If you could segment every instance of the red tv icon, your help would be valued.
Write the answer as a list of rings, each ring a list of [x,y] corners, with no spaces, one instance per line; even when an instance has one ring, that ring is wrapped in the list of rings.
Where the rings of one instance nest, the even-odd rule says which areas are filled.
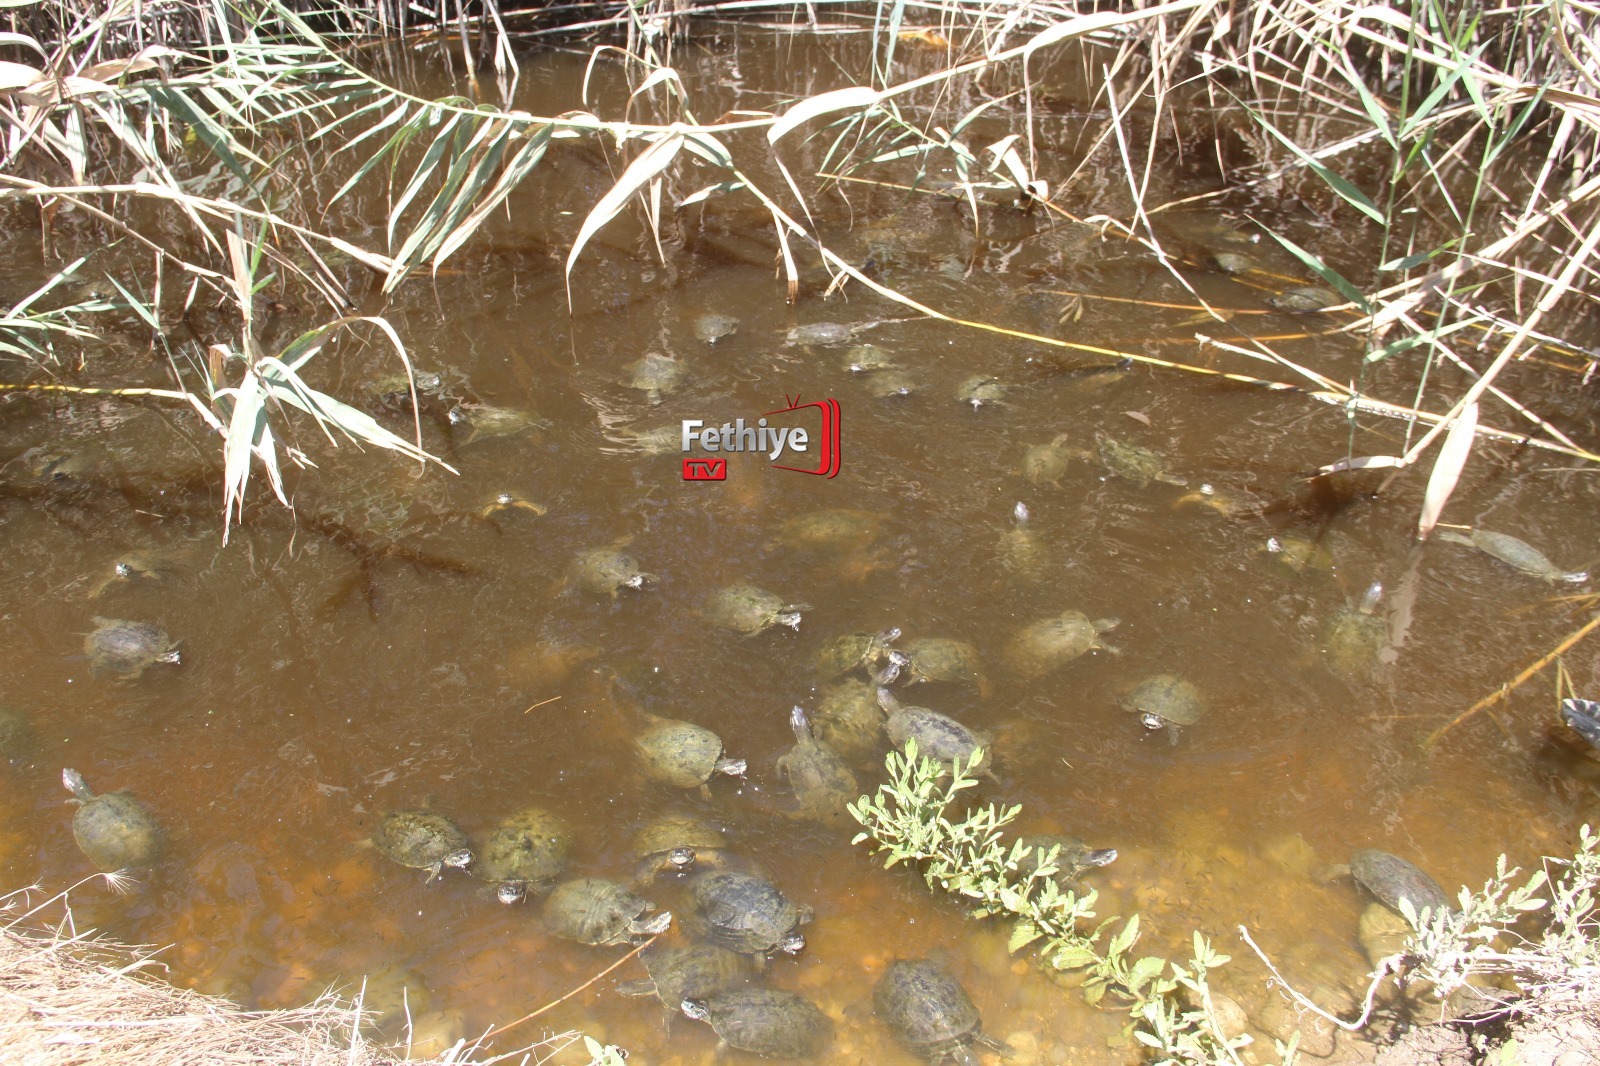
[[[682,476],[684,481],[720,481],[727,479],[727,460],[723,458],[693,458],[687,457],[682,460]]]

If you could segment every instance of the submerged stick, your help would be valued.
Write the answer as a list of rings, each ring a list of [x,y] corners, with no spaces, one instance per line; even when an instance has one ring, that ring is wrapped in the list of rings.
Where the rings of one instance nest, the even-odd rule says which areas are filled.
[[[492,1030],[484,1036],[484,1040],[531,1020],[550,1010],[587,989],[638,955],[652,944],[663,934],[658,932],[585,982],[558,998],[542,1006],[521,1018]]]
[[[1530,679],[1600,626],[1600,614],[1597,614],[1584,625],[1566,637],[1554,648],[1518,674],[1516,678],[1480,700],[1437,729],[1427,737],[1422,746],[1423,753],[1430,751],[1438,741],[1458,725],[1503,699],[1512,691]]]

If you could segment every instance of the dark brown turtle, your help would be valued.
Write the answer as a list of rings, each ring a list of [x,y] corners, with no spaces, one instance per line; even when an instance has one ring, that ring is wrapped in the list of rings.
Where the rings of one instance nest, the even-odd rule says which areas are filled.
[[[618,984],[618,993],[632,997],[656,996],[675,1016],[685,999],[703,999],[724,991],[747,984],[756,974],[758,966],[754,958],[711,944],[698,944],[686,946],[669,946],[657,943],[647,948],[639,955],[648,975],[647,980]]]
[[[972,1049],[973,1044],[980,1044],[1007,1057],[1013,1049],[982,1032],[979,1012],[961,985],[931,962],[924,960],[900,960],[891,965],[874,988],[874,1004],[876,1013],[901,1041],[932,1062],[952,1062],[968,1066],[977,1066],[979,1059]]]
[[[157,664],[178,664],[180,660],[178,645],[163,629],[151,623],[94,617],[96,628],[85,637],[84,648],[95,673],[131,680],[139,677],[150,667]]]
[[[1559,708],[1559,715],[1562,721],[1585,741],[1594,756],[1600,759],[1600,703],[1591,700],[1574,698],[1566,698],[1561,701]]]
[[[581,943],[598,946],[622,944],[663,932],[670,926],[672,914],[664,911],[646,918],[646,914],[654,909],[654,904],[635,895],[619,884],[601,878],[579,878],[558,883],[546,899],[543,911],[544,926],[552,934]]]
[[[83,777],[75,769],[63,769],[63,784],[73,795],[79,806],[72,823],[74,838],[81,851],[98,870],[108,874],[152,864],[159,857],[164,836],[159,825],[143,804],[124,791],[97,796],[90,791]]]
[[[696,925],[706,938],[733,950],[752,955],[762,955],[779,951],[793,955],[804,949],[805,941],[798,928],[812,919],[811,908],[794,904],[773,884],[757,876],[731,871],[718,871],[698,875],[690,883],[689,893]]]
[[[766,1057],[785,1058],[812,1058],[821,1054],[832,1040],[833,1022],[812,1003],[795,993],[769,988],[743,988],[722,992],[703,999],[685,999],[679,1006],[687,1017],[708,1023],[724,1046]]]
[[[428,871],[427,883],[437,880],[445,867],[464,868],[471,864],[474,857],[464,833],[450,820],[434,812],[421,809],[405,809],[390,812],[380,817],[371,839],[372,845],[384,856],[404,866]]]
[[[1408,899],[1416,912],[1428,907],[1435,914],[1451,908],[1448,898],[1435,880],[1412,863],[1384,851],[1369,848],[1358,850],[1351,855],[1350,870],[1352,877],[1383,904],[1401,914],[1401,898]]]

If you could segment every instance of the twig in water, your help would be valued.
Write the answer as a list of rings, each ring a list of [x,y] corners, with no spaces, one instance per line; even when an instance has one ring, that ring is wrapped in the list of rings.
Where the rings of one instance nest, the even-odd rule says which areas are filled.
[[[1239,931],[1243,939],[1267,967],[1279,984],[1297,1003],[1345,1031],[1357,1032],[1368,1024],[1377,990],[1385,978],[1398,971],[1399,955],[1391,955],[1381,960],[1366,992],[1362,1013],[1355,1021],[1347,1022],[1323,1009],[1293,988],[1282,975],[1259,946],[1253,940],[1245,926],[1240,926]]]
[[[657,933],[582,984],[574,988],[557,999],[550,1002],[521,1018],[492,1030],[484,1036],[484,1040],[531,1020],[541,1015],[589,988],[597,982],[639,954],[653,943],[663,934]]]
[[[538,708],[559,700],[563,697],[558,695],[536,703],[523,711],[524,714],[528,713]]]

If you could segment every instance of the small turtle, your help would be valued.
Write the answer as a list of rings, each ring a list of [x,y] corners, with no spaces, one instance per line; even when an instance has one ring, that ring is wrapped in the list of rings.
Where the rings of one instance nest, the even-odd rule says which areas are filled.
[[[73,795],[79,806],[72,823],[74,838],[81,851],[98,870],[109,874],[136,867],[148,866],[157,860],[162,847],[163,834],[159,825],[142,803],[124,791],[98,796],[90,791],[82,775],[72,768],[63,769],[63,784]]]
[[[108,574],[96,584],[90,594],[93,598],[101,596],[114,586],[157,585],[169,578],[173,572],[172,567],[165,562],[157,552],[134,551],[120,557],[112,565]]]
[[[1011,669],[1022,680],[1032,680],[1042,677],[1094,649],[1116,650],[1100,641],[1099,635],[1117,626],[1117,621],[1107,619],[1092,621],[1080,611],[1070,610],[1060,615],[1048,617],[1022,628],[1012,639],[1007,657]]]
[[[412,392],[414,387],[419,406],[430,399],[440,397],[445,392],[445,376],[439,372],[417,369],[409,377],[403,372],[387,374],[371,382],[367,387],[367,393],[377,405],[394,412],[409,412],[412,408]]]
[[[697,339],[711,345],[715,345],[720,341],[736,333],[741,323],[739,319],[728,315],[716,313],[707,313],[696,317],[693,323],[693,332]]]
[[[370,842],[384,856],[404,866],[428,871],[427,884],[439,878],[444,867],[465,868],[473,862],[474,857],[465,835],[453,822],[435,812],[419,809],[405,809],[387,813],[379,820]]]
[[[1586,582],[1589,576],[1586,571],[1566,572],[1557,567],[1544,555],[1525,541],[1511,535],[1475,528],[1469,536],[1450,530],[1439,531],[1439,539],[1471,546],[1519,570],[1551,582],[1580,583]]]
[[[571,847],[570,831],[564,821],[545,808],[530,807],[507,817],[486,837],[472,870],[474,876],[497,886],[497,898],[503,903],[511,904],[523,900],[530,890],[537,893],[547,891],[566,868]]]
[[[1087,453],[1080,449],[1069,446],[1070,434],[1060,434],[1048,443],[1029,446],[1024,452],[1020,466],[1020,474],[1033,485],[1050,485],[1060,489],[1060,479],[1065,475],[1072,459],[1084,457]]]
[[[821,1054],[833,1038],[833,1021],[808,1000],[794,993],[777,989],[755,987],[729,990],[701,999],[685,998],[679,1007],[688,1018],[709,1024],[720,1040],[719,1048],[728,1047],[767,1057],[788,1058],[812,1058]]]
[[[1358,607],[1340,609],[1325,625],[1322,636],[1323,646],[1327,661],[1334,672],[1354,681],[1373,680],[1384,661],[1384,655],[1389,643],[1388,622],[1374,611],[1382,588],[1376,581],[1369,588]]]
[[[588,593],[615,597],[621,588],[641,590],[660,580],[656,575],[643,571],[633,557],[615,546],[582,551],[576,556],[570,568],[570,576],[575,586]]]
[[[852,679],[847,679],[839,683],[824,687],[813,716],[813,731],[816,737],[853,765],[877,764],[880,768],[883,747],[885,714],[878,700],[875,685]]]
[[[979,1060],[970,1047],[976,1042],[1009,1058],[1012,1050],[1008,1045],[982,1032],[979,1012],[961,985],[928,960],[898,960],[889,967],[874,989],[875,1012],[900,1040],[932,1062],[948,1061],[968,1066],[977,1066]]]
[[[875,633],[863,632],[847,633],[831,638],[823,644],[816,658],[817,677],[824,682],[858,671],[870,678],[875,678],[890,665],[899,663],[903,655],[890,645],[901,636],[901,629],[893,628]]]
[[[1400,899],[1408,899],[1417,913],[1426,907],[1436,914],[1450,909],[1449,899],[1436,881],[1413,864],[1389,853],[1375,849],[1359,849],[1351,855],[1350,872],[1354,879],[1386,906],[1400,914]]]
[[[1204,713],[1204,703],[1197,688],[1191,683],[1174,675],[1163,674],[1150,677],[1140,683],[1126,699],[1125,704],[1127,709],[1137,714],[1145,727],[1153,731],[1170,726],[1169,738],[1176,745],[1180,728],[1195,724]]]
[[[1277,310],[1298,314],[1318,313],[1344,304],[1348,302],[1344,297],[1330,289],[1318,286],[1304,286],[1291,288],[1267,298],[1267,304]]]
[[[1223,251],[1213,254],[1212,263],[1225,274],[1236,276],[1250,273],[1261,268],[1251,256],[1236,252]]]
[[[991,405],[1001,403],[1007,390],[1005,385],[995,378],[984,375],[974,375],[966,378],[957,385],[956,398],[959,403],[970,405],[976,410],[987,404]]]
[[[968,642],[947,638],[923,637],[909,641],[903,647],[903,653],[908,658],[906,683],[937,682],[963,683],[975,686],[981,696],[987,695],[988,684],[982,670],[981,657],[976,648]]]
[[[1001,535],[998,551],[1001,564],[1006,570],[1024,577],[1036,576],[1047,562],[1047,555],[1043,545],[1031,524],[1031,514],[1027,506],[1019,501],[1013,508],[1011,526]]]
[[[463,402],[452,407],[447,416],[452,429],[460,438],[464,445],[475,441],[516,436],[537,428],[545,428],[549,423],[530,411],[514,408]]]
[[[709,796],[707,782],[715,773],[741,777],[747,769],[746,760],[725,758],[722,739],[711,730],[688,722],[645,714],[648,725],[634,739],[635,752],[641,769],[651,780],[683,789],[697,788]]]
[[[1576,732],[1593,749],[1596,756],[1600,758],[1600,703],[1591,700],[1575,698],[1565,698],[1559,704],[1559,716],[1563,723]],[[4,752],[3,725],[0,725],[0,753]]]
[[[537,517],[543,516],[548,513],[548,506],[524,499],[510,492],[501,492],[494,495],[478,513],[479,518],[488,519],[498,514],[519,511],[525,511]]]
[[[896,370],[887,370],[872,374],[866,385],[868,394],[876,399],[887,399],[908,396],[920,387],[915,379],[905,372]]]
[[[842,364],[844,369],[852,373],[868,373],[886,370],[896,370],[901,369],[886,350],[876,345],[865,344],[852,347],[845,354]]]
[[[638,831],[633,840],[634,853],[639,859],[639,882],[646,882],[663,872],[673,873],[696,869],[719,869],[725,864],[724,852],[727,846],[723,831],[691,815],[667,814],[654,820]]]
[[[817,347],[840,347],[854,341],[860,334],[881,324],[884,320],[872,320],[852,325],[833,322],[820,322],[796,327],[787,331],[785,343],[790,346]]]
[[[860,797],[860,792],[855,777],[841,756],[830,747],[813,736],[810,723],[803,708],[796,706],[791,709],[790,723],[797,740],[795,747],[777,760],[776,769],[787,779],[796,799],[796,816],[832,825],[844,824],[850,821],[846,805]]]
[[[805,939],[798,929],[812,919],[812,908],[794,905],[773,883],[757,876],[731,871],[701,873],[690,882],[689,891],[695,925],[707,938],[733,950],[752,955],[763,955],[779,951],[794,955],[805,948]]]
[[[1135,482],[1141,489],[1154,481],[1181,487],[1187,487],[1186,481],[1167,472],[1164,460],[1155,452],[1145,448],[1119,441],[1103,433],[1096,433],[1099,458],[1108,471],[1114,475]]]
[[[1279,563],[1295,573],[1310,571],[1331,571],[1336,563],[1331,548],[1324,543],[1293,534],[1280,534],[1268,538],[1262,550],[1273,556]]]
[[[678,359],[662,353],[650,352],[624,368],[625,374],[621,382],[625,386],[644,392],[649,403],[658,405],[664,397],[677,389],[686,376],[686,369]]]
[[[904,748],[908,740],[915,740],[919,755],[940,763],[947,772],[952,771],[954,762],[960,760],[970,774],[993,777],[989,767],[992,760],[991,739],[987,734],[974,731],[953,718],[928,708],[902,705],[885,686],[878,689],[878,701],[888,715],[884,728],[891,743],[898,748]],[[983,757],[973,764],[974,754],[981,749]]]
[[[654,909],[654,904],[635,895],[617,883],[599,878],[580,878],[560,882],[546,899],[543,910],[543,921],[547,930],[554,935],[585,944],[600,946],[623,944],[664,932],[670,926],[672,915],[664,910],[647,918],[646,914]]]
[[[1051,877],[1063,890],[1067,889],[1086,872],[1109,864],[1117,858],[1118,852],[1114,849],[1092,849],[1082,840],[1069,836],[1031,834],[1018,837],[1016,843],[1027,849],[1016,857],[1017,873],[1024,878],[1029,877],[1042,868],[1048,862],[1056,871]]]
[[[861,549],[872,543],[881,533],[883,523],[879,516],[865,511],[837,508],[811,512],[791,517],[783,522],[767,550],[780,547],[802,552],[842,552]]]
[[[112,675],[131,680],[140,677],[146,669],[157,664],[177,664],[181,661],[178,645],[166,632],[154,624],[94,617],[96,628],[85,637],[84,648],[95,673]]]
[[[809,605],[788,603],[781,597],[752,585],[738,584],[725,587],[713,593],[708,602],[705,616],[714,624],[748,636],[756,635],[775,625],[782,625],[798,631],[802,612],[810,609]]]
[[[757,964],[753,958],[712,944],[698,944],[687,946],[668,946],[657,943],[645,949],[639,957],[649,975],[647,980],[618,984],[617,989],[620,994],[631,997],[655,996],[675,1015],[684,999],[701,999],[746,984],[757,974]]]
[[[1204,482],[1198,489],[1185,494],[1174,501],[1173,508],[1191,504],[1210,509],[1226,517],[1232,518],[1260,514],[1266,509],[1264,502],[1249,492],[1225,486],[1219,487]]]

